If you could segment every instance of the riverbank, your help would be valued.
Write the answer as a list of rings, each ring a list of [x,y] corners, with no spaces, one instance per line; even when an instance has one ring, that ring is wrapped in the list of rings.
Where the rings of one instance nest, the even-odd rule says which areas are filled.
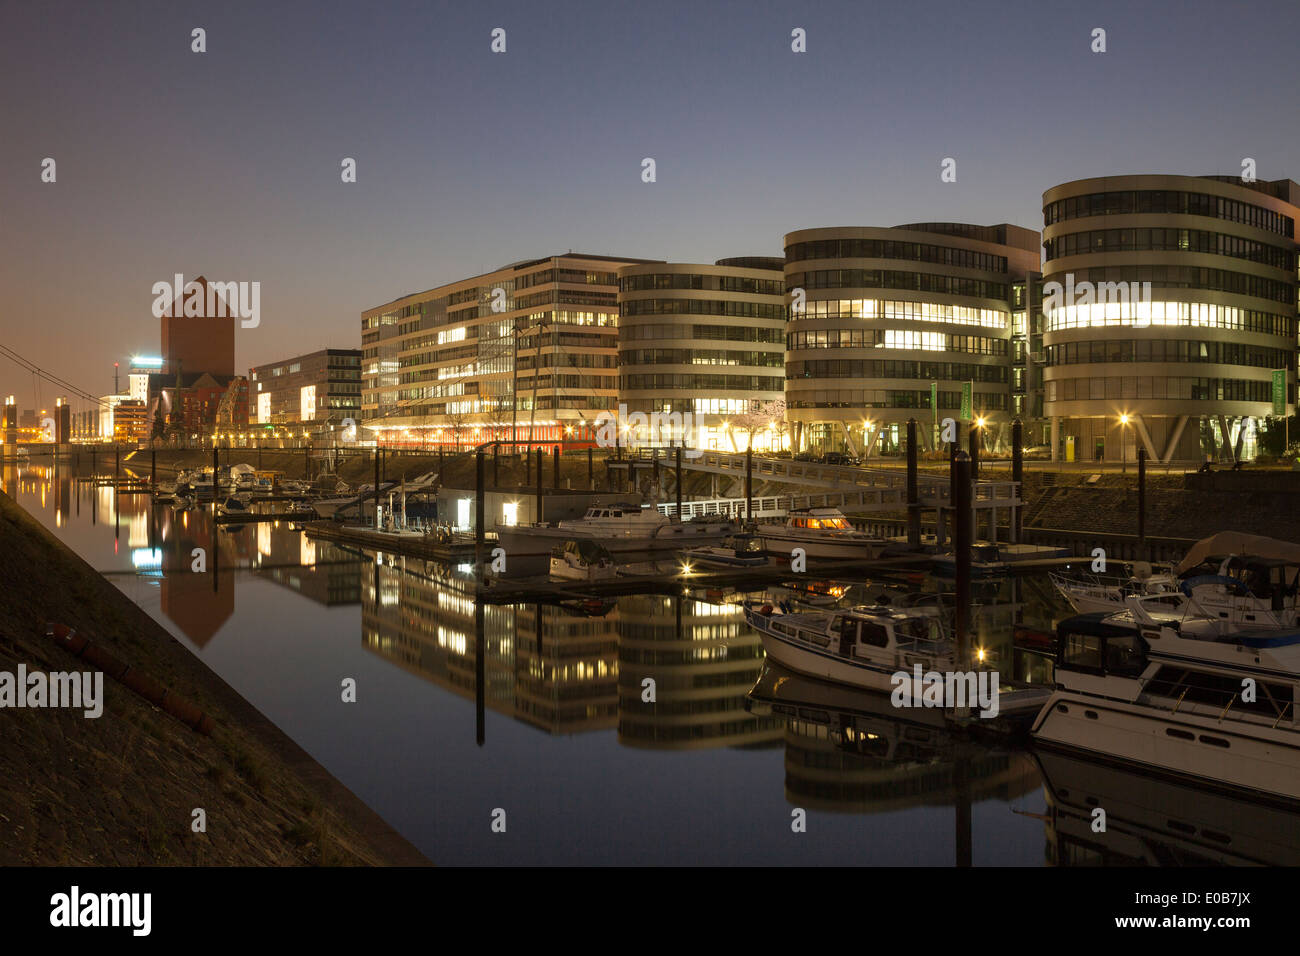
[[[5,495],[0,499],[0,672],[73,672],[90,668],[46,636],[46,622],[61,622],[214,718],[212,735],[202,735],[116,680],[104,677],[102,716],[87,719],[81,709],[0,707],[0,865],[428,865],[428,860],[157,623]],[[202,809],[207,832],[194,832],[195,809]]]

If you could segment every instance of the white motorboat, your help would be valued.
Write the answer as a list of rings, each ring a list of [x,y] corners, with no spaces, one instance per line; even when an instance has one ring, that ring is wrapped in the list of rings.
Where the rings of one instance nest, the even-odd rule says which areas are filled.
[[[814,508],[791,511],[783,524],[763,523],[758,525],[757,532],[767,553],[788,557],[799,547],[808,559],[873,559],[879,557],[887,545],[885,540],[854,529],[842,512],[835,508]]]
[[[739,521],[732,519],[681,522],[637,503],[590,506],[582,518],[562,520],[554,524],[498,525],[495,529],[499,546],[505,549],[512,568],[523,569],[532,558],[549,557],[552,547],[568,540],[593,540],[601,544],[618,560],[662,552],[672,553],[694,546],[720,543],[724,538],[741,530]]]
[[[1083,614],[1063,621],[1057,628],[1056,690],[1035,721],[1032,732],[1039,745],[1087,753],[1100,760],[1138,766],[1215,787],[1294,800],[1300,799],[1300,722],[1296,718],[1296,694],[1300,686],[1300,629],[1223,631],[1222,619],[1162,611],[1158,596],[1129,595],[1123,612]]]
[[[689,570],[697,566],[712,567],[761,567],[770,564],[772,560],[764,551],[761,540],[751,533],[743,533],[726,537],[719,545],[706,545],[681,551],[680,556],[684,569]]]
[[[939,619],[930,614],[883,608],[792,611],[765,603],[746,601],[744,607],[746,622],[760,634],[767,656],[796,672],[861,688],[887,692],[893,689],[892,675],[901,670],[911,671],[917,663],[926,671],[954,671],[955,647],[944,637]]]
[[[550,575],[564,580],[594,581],[611,579],[616,576],[617,568],[613,558],[606,549],[589,539],[567,541],[554,547],[550,561]]]
[[[1080,578],[1054,574],[1051,580],[1065,599],[1080,613],[1120,611],[1126,606],[1130,597],[1137,596],[1148,610],[1176,614],[1189,621],[1205,618],[1217,622],[1217,633],[1293,628],[1297,626],[1297,601],[1300,596],[1300,546],[1278,540],[1229,532],[1206,538],[1192,547],[1182,561],[1167,573],[1152,573],[1148,564],[1136,563],[1129,579]]]

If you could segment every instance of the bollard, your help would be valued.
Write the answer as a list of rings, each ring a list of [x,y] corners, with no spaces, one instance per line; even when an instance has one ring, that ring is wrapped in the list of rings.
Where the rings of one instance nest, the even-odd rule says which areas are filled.
[[[746,506],[745,514],[747,523],[753,520],[752,483],[752,444],[747,444],[746,453],[746,471],[745,484]]]
[[[679,523],[682,519],[682,449],[680,446],[675,449],[675,491],[676,513]]]
[[[909,419],[907,423],[907,483],[906,487],[908,516],[908,542],[910,547],[919,548],[921,540],[921,519],[919,497],[917,432],[917,423],[915,419]]]
[[[956,573],[955,594],[955,611],[956,669],[969,671],[969,630],[971,595],[971,552],[973,535],[971,490],[972,486],[970,457],[959,451],[954,460],[953,506],[954,510],[954,553]]]
[[[1021,420],[1018,418],[1013,421],[1012,432],[1012,479],[1016,486],[1015,493],[1017,499],[1022,499],[1023,479],[1023,426]],[[1021,540],[1023,504],[1014,507],[1012,531],[1012,541],[1017,543]]]
[[[1146,488],[1146,473],[1147,453],[1145,448],[1139,448],[1137,455],[1138,476],[1137,503],[1138,513],[1137,517],[1138,557],[1144,560],[1146,556],[1145,537],[1145,510]]]

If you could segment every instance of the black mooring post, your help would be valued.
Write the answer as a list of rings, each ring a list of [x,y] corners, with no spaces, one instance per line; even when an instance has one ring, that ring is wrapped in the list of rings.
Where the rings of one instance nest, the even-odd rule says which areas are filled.
[[[950,459],[948,508],[950,512],[955,508],[956,480],[956,457],[960,449],[960,422],[952,419],[953,440],[948,443],[949,461]],[[950,528],[951,536],[955,541],[955,528]],[[941,516],[940,521],[947,521],[946,516]]]
[[[1012,430],[1012,479],[1016,486],[1014,493],[1017,498],[1023,500],[1023,426],[1021,420],[1018,418],[1013,421]],[[1014,508],[1014,541],[1019,542],[1021,538],[1023,504]]]
[[[486,648],[484,610],[484,603],[481,595],[475,594],[475,625],[476,629],[475,672],[476,743],[481,748],[485,743],[485,664]]]
[[[499,446],[495,444],[493,446],[493,487],[498,489],[500,484],[499,479]]]
[[[536,519],[539,524],[544,520],[542,515],[543,509],[543,473],[542,450],[540,446],[536,449],[535,458],[536,482]]]
[[[746,474],[745,481],[746,509],[745,514],[747,522],[752,520],[753,503],[752,498],[753,494],[752,489],[752,444],[747,444],[746,453]]]
[[[917,423],[915,419],[909,419],[907,423],[907,482],[906,486],[908,517],[908,538],[909,546],[916,548],[920,546],[921,536],[921,519],[919,497],[917,431]]]
[[[561,450],[558,444],[553,447],[553,488],[557,490],[560,488],[561,456]]]
[[[216,510],[216,504],[218,492],[218,456],[219,452],[217,443],[214,439],[213,448],[213,513],[215,522]]]
[[[532,464],[532,459],[531,452],[525,449],[523,453],[523,457],[525,466],[525,472],[523,486],[526,487],[532,484],[531,472]]]
[[[1147,453],[1145,448],[1139,448],[1137,453],[1138,475],[1137,505],[1138,509],[1137,521],[1138,535],[1138,558],[1146,559],[1145,537],[1145,510],[1146,488],[1146,471]]]
[[[971,607],[971,552],[973,535],[971,490],[972,486],[970,457],[965,453],[958,451],[954,461],[953,505],[955,518],[954,525],[954,553],[956,570],[955,593],[955,635],[957,655],[955,665],[958,670],[969,670],[969,626]]]
[[[377,442],[374,457],[374,502],[376,527],[378,527],[378,520],[380,505],[380,462],[379,458],[380,450]]]
[[[588,480],[589,490],[594,488],[594,456],[592,447],[588,447],[587,452]]]
[[[156,448],[151,448],[151,458],[150,481],[151,490],[156,491]]]
[[[971,466],[971,475],[972,481],[979,481],[980,447],[982,439],[982,427],[972,423],[968,438],[969,453]]]
[[[481,577],[484,564],[483,559],[484,555],[486,498],[484,483],[484,453],[482,448],[477,448],[476,452],[475,467],[476,476],[475,517],[475,557],[476,573]],[[482,621],[480,608],[481,602],[476,599],[476,622],[481,625]]]
[[[115,485],[120,479],[120,445],[115,440],[114,445],[115,471]]]
[[[675,449],[675,491],[676,513],[678,521],[682,521],[682,449],[680,446]]]

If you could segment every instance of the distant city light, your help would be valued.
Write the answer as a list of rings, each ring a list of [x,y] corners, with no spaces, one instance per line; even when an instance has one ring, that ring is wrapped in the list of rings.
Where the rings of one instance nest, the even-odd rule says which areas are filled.
[[[163,357],[151,356],[132,356],[132,366],[144,368],[161,368],[164,363]]]

